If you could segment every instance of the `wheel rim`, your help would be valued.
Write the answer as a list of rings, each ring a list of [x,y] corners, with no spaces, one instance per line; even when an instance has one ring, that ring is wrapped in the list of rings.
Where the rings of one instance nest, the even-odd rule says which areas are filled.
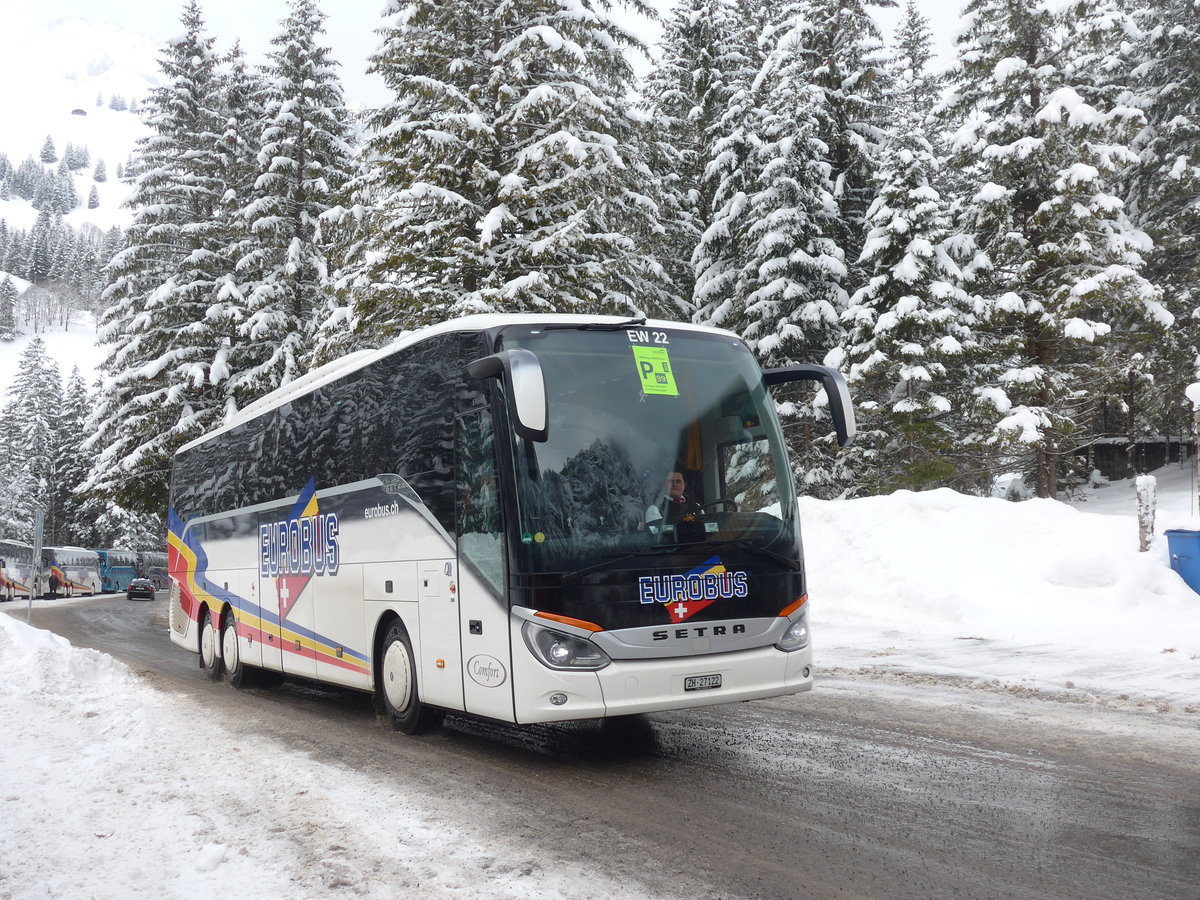
[[[231,624],[223,630],[222,645],[222,654],[227,672],[231,675],[237,671],[240,662],[238,642],[235,624]]]
[[[206,615],[201,634],[201,655],[204,665],[209,668],[213,665],[215,658],[215,651],[216,639],[211,616]]]
[[[410,702],[412,689],[412,675],[408,653],[401,641],[394,641],[388,646],[384,658],[383,683],[384,691],[388,701],[395,710],[402,712],[406,710]]]

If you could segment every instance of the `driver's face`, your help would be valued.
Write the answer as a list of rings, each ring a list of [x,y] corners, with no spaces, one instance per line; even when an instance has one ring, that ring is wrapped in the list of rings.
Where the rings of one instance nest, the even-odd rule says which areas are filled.
[[[678,472],[671,472],[666,476],[664,489],[668,497],[673,498],[681,497],[684,491],[685,484],[683,476]]]

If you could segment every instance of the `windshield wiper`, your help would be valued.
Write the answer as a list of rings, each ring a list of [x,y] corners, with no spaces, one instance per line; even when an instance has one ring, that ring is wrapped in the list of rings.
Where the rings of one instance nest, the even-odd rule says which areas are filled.
[[[729,545],[741,548],[778,563],[792,571],[803,571],[803,564],[797,559],[788,557],[744,539],[726,539],[709,542],[705,546],[724,545]]]
[[[611,323],[588,323],[574,324],[556,323],[543,326],[543,330],[570,330],[593,331],[617,331],[640,326],[647,322],[644,316],[630,319],[626,321]]]
[[[691,546],[689,545],[663,544],[626,553],[608,554],[602,556],[603,561],[594,564],[565,574],[561,576],[562,584],[571,584],[591,573],[609,568],[620,563],[644,556],[665,555],[677,550],[682,546]]]

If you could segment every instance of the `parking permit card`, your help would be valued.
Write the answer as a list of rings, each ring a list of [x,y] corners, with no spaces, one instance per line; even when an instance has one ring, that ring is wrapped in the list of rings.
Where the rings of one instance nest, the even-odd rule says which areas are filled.
[[[666,347],[652,347],[633,345],[631,348],[634,354],[643,393],[647,395],[679,396],[679,392],[672,371],[668,351]]]

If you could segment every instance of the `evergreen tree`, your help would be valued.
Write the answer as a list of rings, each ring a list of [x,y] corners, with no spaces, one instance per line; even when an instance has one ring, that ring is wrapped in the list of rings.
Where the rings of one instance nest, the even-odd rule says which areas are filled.
[[[403,328],[468,312],[549,309],[620,313],[676,311],[661,283],[661,269],[644,248],[656,214],[630,102],[632,71],[625,50],[640,48],[637,39],[610,19],[606,0],[488,0],[484,2],[415,0],[400,7],[399,26],[388,28],[370,71],[380,74],[397,99],[371,115],[367,157],[371,164],[355,184],[355,203],[369,206],[359,262],[342,273],[342,283],[349,287],[360,340],[374,344]],[[644,2],[633,7],[652,17]]]
[[[98,190],[94,184],[89,191],[87,206],[88,209],[94,209],[98,208],[100,204]]]
[[[27,267],[28,257],[28,234],[24,231],[15,231],[11,235],[6,248],[4,257],[0,264],[0,269],[19,278],[27,278],[28,271]]]
[[[23,160],[14,173],[12,181],[12,190],[18,196],[26,200],[32,200],[45,177],[44,169],[30,156]]]
[[[86,488],[115,498],[129,510],[159,513],[165,506],[170,457],[178,446],[216,424],[224,414],[227,338],[220,325],[230,317],[222,310],[221,279],[228,266],[219,253],[226,242],[218,212],[225,190],[220,143],[222,128],[217,62],[196,1],[191,0],[182,11],[183,34],[164,49],[160,62],[164,83],[148,97],[146,121],[153,133],[139,143],[134,190],[128,203],[135,210],[127,245],[108,266],[110,283],[103,296],[109,308],[102,319],[99,339],[106,347],[109,385],[94,409],[92,446],[100,451]]]
[[[1200,202],[1200,42],[1200,27],[1192,4],[1183,0],[1167,0],[1140,8],[1136,14],[1139,38],[1124,68],[1110,62],[1109,68],[1126,76],[1131,94],[1147,119],[1132,144],[1139,158],[1126,177],[1132,217],[1152,238],[1155,246],[1147,255],[1146,276],[1163,290],[1165,302],[1179,323],[1151,348],[1134,347],[1146,353],[1132,388],[1141,400],[1135,408],[1146,409],[1150,430],[1160,434],[1191,432],[1192,414],[1184,393],[1185,385],[1200,379],[1200,337],[1194,324],[1200,311]],[[1125,401],[1118,394],[1109,403],[1118,416]],[[1139,429],[1125,426],[1119,431],[1135,439]]]
[[[966,354],[975,346],[971,332],[973,313],[971,299],[959,285],[961,273],[948,248],[953,236],[948,206],[935,188],[940,164],[927,137],[935,93],[928,88],[925,66],[930,58],[928,25],[910,0],[898,36],[894,86],[895,118],[875,175],[877,197],[866,215],[870,227],[859,261],[865,284],[854,295],[846,315],[850,382],[859,419],[859,437],[848,452],[856,488],[871,493],[954,484],[961,466],[955,455],[963,398],[961,391]]]
[[[0,284],[0,341],[12,341],[16,335],[15,307],[18,295],[17,288],[9,276],[5,275]]]
[[[305,371],[313,354],[313,329],[316,317],[325,318],[326,299],[331,292],[327,260],[330,243],[322,220],[351,174],[350,119],[329,48],[322,45],[325,16],[312,0],[291,0],[289,16],[284,20],[265,68],[266,84],[258,177],[243,213],[255,241],[238,265],[250,280],[247,318],[240,326],[233,388],[242,399],[252,399],[296,378]]]
[[[790,35],[786,40],[798,42],[798,46],[781,46],[775,51],[788,58],[788,67],[798,70],[793,77],[806,81],[815,106],[811,111],[817,120],[816,138],[824,143],[837,211],[830,235],[848,263],[853,263],[859,256],[865,231],[865,213],[873,201],[872,168],[887,120],[887,112],[883,107],[883,60],[881,35],[869,9],[895,7],[895,0],[802,0],[784,5],[799,17],[789,24]]]
[[[52,137],[48,134],[44,142],[40,155],[41,163],[50,164],[58,163],[58,157]]]
[[[1127,110],[1092,106],[1083,99],[1064,52],[1075,43],[1066,29],[1070,18],[1057,19],[1048,3],[1013,4],[1004,0],[970,0],[966,9],[968,27],[959,35],[959,62],[952,76],[955,94],[949,108],[955,116],[954,163],[965,175],[958,227],[972,236],[983,255],[971,269],[988,314],[989,366],[976,372],[981,417],[991,410],[990,441],[1034,477],[1039,497],[1055,497],[1061,473],[1069,471],[1086,436],[1077,432],[1093,417],[1096,399],[1104,390],[1105,342],[1114,328],[1163,326],[1171,321],[1155,288],[1140,274],[1142,253],[1151,242],[1131,225],[1110,186],[1117,171],[1133,157],[1121,139]]]
[[[689,0],[676,6],[666,25],[659,64],[650,73],[643,88],[648,118],[652,124],[649,164],[660,186],[662,234],[656,245],[677,299],[689,305],[696,304],[694,253],[722,205],[716,202],[729,167],[723,163],[730,155],[731,132],[736,131],[735,98],[745,97],[763,59],[755,44],[755,8],[749,0]],[[705,318],[711,315],[711,304],[706,304]],[[702,270],[708,274],[712,264],[706,262]]]
[[[3,502],[0,512],[0,522],[17,530],[21,539],[29,540],[32,535],[33,509],[40,508],[44,512],[46,533],[50,534],[58,520],[59,511],[53,502],[55,483],[55,441],[62,396],[62,385],[57,366],[47,355],[41,338],[34,338],[21,354],[19,366],[9,391],[10,399],[4,409],[5,422],[10,423],[3,433],[4,457],[0,479],[12,493]]]
[[[896,28],[895,45],[890,67],[893,74],[887,90],[888,102],[892,108],[901,108],[925,122],[941,97],[943,77],[930,71],[928,66],[934,57],[930,21],[918,9],[914,0],[906,0],[903,17]]]
[[[91,404],[86,385],[76,367],[71,373],[63,390],[61,408],[54,436],[54,480],[51,504],[56,511],[54,532],[48,534],[47,543],[58,545],[83,545],[90,525],[75,490],[86,480],[90,470],[89,452],[83,447],[87,436],[86,425]]]
[[[93,181],[99,183],[103,183],[107,181],[107,175],[105,161],[102,159],[98,160],[93,173]]]
[[[56,217],[51,215],[51,211],[48,207],[40,210],[38,217],[32,230],[25,269],[30,281],[43,282],[49,277],[54,260],[53,251],[56,234]]]

